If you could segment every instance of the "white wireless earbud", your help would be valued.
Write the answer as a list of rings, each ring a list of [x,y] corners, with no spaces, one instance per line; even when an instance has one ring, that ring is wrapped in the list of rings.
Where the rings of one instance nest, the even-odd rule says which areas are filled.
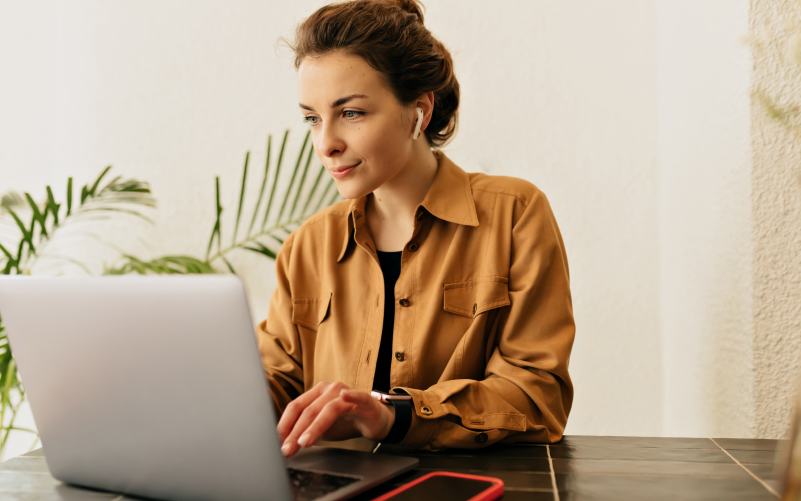
[[[415,130],[413,134],[413,140],[417,140],[420,134],[422,125],[424,118],[424,114],[422,108],[416,108],[418,118],[417,119]]]

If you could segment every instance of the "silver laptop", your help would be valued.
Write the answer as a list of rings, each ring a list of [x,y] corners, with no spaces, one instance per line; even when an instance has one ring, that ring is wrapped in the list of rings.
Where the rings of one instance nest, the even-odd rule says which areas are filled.
[[[166,500],[240,500],[345,499],[414,467],[418,459],[338,449],[310,448],[285,461],[280,451],[273,403],[261,363],[244,288],[237,276],[138,276],[67,278],[0,277],[0,310],[41,438],[47,462],[53,477],[71,484]]]

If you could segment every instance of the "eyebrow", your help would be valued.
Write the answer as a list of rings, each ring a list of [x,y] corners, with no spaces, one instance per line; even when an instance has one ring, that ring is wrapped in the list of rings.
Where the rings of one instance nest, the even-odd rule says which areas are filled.
[[[362,98],[368,98],[368,96],[359,94],[354,94],[340,98],[333,102],[330,106],[331,108],[335,108],[344,104],[348,102],[353,99]],[[311,111],[316,111],[312,107],[299,103],[300,108],[305,109]]]

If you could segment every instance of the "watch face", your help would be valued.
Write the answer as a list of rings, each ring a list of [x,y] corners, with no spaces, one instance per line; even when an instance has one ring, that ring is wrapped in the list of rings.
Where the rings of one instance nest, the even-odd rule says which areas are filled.
[[[372,391],[371,396],[376,399],[383,403],[387,403],[392,400],[411,400],[411,395],[396,395],[388,394],[376,391]]]

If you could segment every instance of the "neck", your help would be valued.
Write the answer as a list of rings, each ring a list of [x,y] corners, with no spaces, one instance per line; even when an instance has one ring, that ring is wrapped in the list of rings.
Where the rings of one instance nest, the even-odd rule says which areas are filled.
[[[371,193],[367,198],[368,211],[372,211],[383,220],[409,220],[414,217],[414,211],[427,194],[436,176],[438,165],[436,157],[429,147],[425,139],[421,137],[421,141],[416,145],[413,154],[400,172]]]

